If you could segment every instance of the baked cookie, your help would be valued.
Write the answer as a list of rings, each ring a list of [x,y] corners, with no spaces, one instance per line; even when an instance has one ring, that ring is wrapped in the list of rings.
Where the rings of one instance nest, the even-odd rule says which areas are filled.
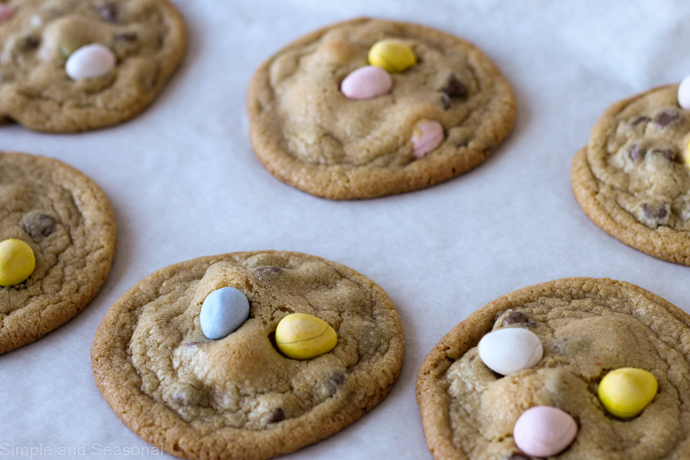
[[[174,6],[166,0],[0,0],[0,123],[15,121],[33,130],[51,132],[77,132],[116,124],[135,116],[153,101],[180,62],[186,45],[186,33],[182,18]]]
[[[97,293],[109,273],[116,248],[116,225],[113,212],[106,196],[93,181],[80,172],[55,159],[19,153],[0,153],[0,354],[32,342],[66,322],[84,308]]]
[[[346,427],[383,399],[397,378],[403,361],[404,335],[395,307],[382,289],[362,275],[342,265],[313,256],[291,252],[264,251],[235,253],[195,259],[166,267],[141,280],[111,307],[98,329],[91,352],[95,380],[106,401],[126,425],[145,440],[170,454],[191,459],[263,459],[287,453],[325,438]],[[317,327],[309,337],[289,334],[304,325],[303,332],[313,325]],[[295,350],[308,352],[316,342],[319,353],[289,358]],[[214,307],[229,307],[223,314]],[[224,302],[217,303],[228,289]],[[335,348],[332,334],[337,333]]]
[[[418,374],[417,396],[427,442],[435,459],[515,460],[536,457],[571,459],[690,459],[690,317],[667,301],[635,285],[610,279],[566,278],[517,290],[484,306],[452,329],[426,357]],[[636,372],[658,382],[658,391],[643,402],[641,415],[617,416],[603,403],[611,391],[622,391],[625,385],[603,386],[602,378],[626,371],[620,368],[636,368]],[[515,445],[514,426],[519,445],[526,435],[533,438],[548,434],[534,429],[520,432],[516,424],[527,412],[545,407],[570,421],[561,432],[554,432],[566,438],[556,452],[535,455],[523,452]],[[535,366],[532,361],[521,370],[513,369],[502,375],[491,370],[485,361],[493,366],[503,358],[513,366],[522,360],[516,346],[489,340],[489,353],[481,345],[489,337],[517,334],[537,336],[543,351]]]
[[[453,35],[415,24],[361,18],[336,24],[311,33],[287,46],[260,66],[251,80],[247,102],[252,146],[261,163],[281,181],[314,195],[334,199],[370,198],[421,189],[447,180],[463,173],[485,160],[512,128],[516,114],[516,104],[512,89],[494,64],[475,46]]]
[[[688,157],[687,149],[690,138],[690,112],[680,108],[678,101],[678,85],[667,85],[619,102],[610,107],[594,126],[587,146],[579,151],[573,160],[571,172],[572,187],[576,198],[583,210],[594,223],[615,238],[632,247],[657,258],[676,263],[690,265],[690,173],[683,159]]]

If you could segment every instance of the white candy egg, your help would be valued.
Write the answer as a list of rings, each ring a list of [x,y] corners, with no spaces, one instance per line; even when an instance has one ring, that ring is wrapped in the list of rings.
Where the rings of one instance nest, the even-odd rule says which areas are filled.
[[[95,43],[83,46],[72,53],[66,63],[65,69],[67,74],[71,79],[76,80],[101,77],[109,73],[115,66],[116,62],[116,58],[113,52],[108,48],[103,45]]]
[[[491,332],[483,337],[478,346],[479,356],[486,366],[498,374],[507,375],[535,366],[541,359],[543,355],[543,349],[540,339],[532,332],[523,328],[505,328]]]

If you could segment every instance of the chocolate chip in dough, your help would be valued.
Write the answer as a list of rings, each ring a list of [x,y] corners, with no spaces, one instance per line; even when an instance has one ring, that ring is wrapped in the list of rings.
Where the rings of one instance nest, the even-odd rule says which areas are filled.
[[[468,90],[466,86],[460,81],[454,73],[451,73],[442,91],[452,98],[462,98],[468,96]]]
[[[632,161],[636,161],[641,160],[644,156],[646,152],[646,149],[640,146],[640,145],[636,143],[631,146],[631,147],[629,151],[629,157]]]
[[[94,6],[95,11],[100,15],[102,19],[108,22],[112,23],[117,21],[118,17],[118,11],[117,7],[114,3],[110,2],[104,2],[106,3],[101,3]]]
[[[277,408],[279,409],[275,409],[268,420],[268,424],[277,423],[284,420],[285,416],[284,412],[282,408]]]
[[[54,231],[56,222],[53,218],[45,214],[38,212],[33,212],[24,216],[22,224],[24,230],[32,239],[36,240],[48,236]]]
[[[664,129],[671,125],[676,123],[680,121],[682,116],[680,110],[673,108],[666,108],[656,113],[652,121],[660,128]]]
[[[651,151],[651,154],[661,155],[662,156],[666,159],[671,162],[675,161],[675,157],[676,157],[675,153],[672,149],[668,148],[666,149],[655,149]]]
[[[525,313],[518,311],[513,311],[504,318],[502,322],[502,326],[513,325],[519,325],[525,327],[529,327],[534,326],[534,321],[529,318]]]

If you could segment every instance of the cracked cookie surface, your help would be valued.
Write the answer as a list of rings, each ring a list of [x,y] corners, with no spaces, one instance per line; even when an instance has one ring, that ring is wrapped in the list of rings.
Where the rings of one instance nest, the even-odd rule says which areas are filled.
[[[281,181],[311,194],[332,199],[370,198],[420,189],[442,182],[461,174],[485,160],[512,128],[516,113],[515,99],[511,88],[495,65],[475,46],[455,36],[420,25],[364,18],[339,23],[311,33],[284,48],[266,62],[255,72],[250,85],[247,102],[252,146],[261,163]],[[393,88],[389,94],[365,100],[350,100],[340,92],[340,85],[348,74],[367,64],[367,53],[373,44],[384,39],[396,39],[411,47],[417,57],[417,64],[402,73],[392,74]],[[417,123],[423,120],[441,122],[446,138],[436,149],[419,159],[413,157],[411,139]]]
[[[53,132],[73,132],[94,129],[119,123],[136,115],[152,102],[180,62],[186,45],[186,34],[183,20],[175,7],[166,0],[10,0],[4,2],[14,10],[12,16],[0,24],[0,123],[15,121],[33,130]],[[74,81],[66,75],[65,66],[68,57],[77,49],[90,43],[99,43],[110,49],[116,56],[115,68],[102,77]]]
[[[27,280],[14,286],[0,287],[0,354],[32,342],[64,323],[81,311],[97,293],[109,273],[116,249],[116,226],[113,212],[105,194],[93,181],[80,172],[55,159],[19,153],[0,152],[0,240],[17,239],[26,242],[35,254],[36,268]]]
[[[574,158],[571,171],[572,186],[577,200],[583,210],[593,222],[613,237],[634,248],[661,259],[690,266],[690,170],[684,160],[688,155],[688,144],[690,140],[690,113],[679,108],[677,97],[678,85],[669,85],[648,91],[617,103],[610,107],[594,126],[588,144]]]
[[[127,426],[148,442],[172,454],[187,458],[263,459],[293,451],[327,437],[350,424],[381,401],[397,378],[403,361],[404,335],[396,309],[381,287],[347,267],[313,256],[290,252],[263,251],[228,254],[195,259],[164,268],[142,280],[111,307],[98,330],[91,350],[95,380],[106,401]],[[288,359],[276,351],[274,333],[279,320],[291,313],[307,313],[323,319],[334,328],[339,338],[334,350],[311,360]],[[221,340],[208,340],[200,329],[199,314],[206,295],[227,286],[241,290],[250,302],[250,318],[237,330]]]
[[[566,278],[521,289],[506,295],[481,308],[451,330],[427,356],[418,374],[417,397],[429,448],[436,459],[467,459],[500,460],[528,458],[517,449],[512,437],[513,427],[518,417],[528,408],[540,405],[554,406],[571,414],[579,424],[579,433],[572,446],[553,458],[566,459],[621,460],[632,458],[683,459],[690,455],[690,317],[667,301],[635,285],[607,279]],[[486,333],[505,327],[525,327],[539,336],[544,348],[544,357],[535,367],[502,377],[490,371],[478,357],[477,344]],[[607,413],[597,396],[598,383],[608,371],[622,367],[636,367],[650,371],[659,382],[658,394],[639,416],[628,420],[619,419]]]

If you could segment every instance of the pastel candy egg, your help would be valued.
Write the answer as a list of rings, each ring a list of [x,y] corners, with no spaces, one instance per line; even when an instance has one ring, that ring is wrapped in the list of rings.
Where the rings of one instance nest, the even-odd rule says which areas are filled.
[[[678,89],[678,102],[681,108],[685,110],[690,110],[690,76],[686,76],[681,82]]]
[[[250,306],[248,300],[244,293],[237,289],[230,287],[225,287],[216,290],[210,293],[203,302],[199,318],[202,331],[206,337],[212,340],[217,340],[225,337],[239,328],[249,318]]]
[[[519,449],[527,455],[535,457],[548,457],[558,454],[571,444],[577,436],[578,428],[576,421],[566,412],[554,407],[546,406],[536,406],[527,410],[519,417],[514,426],[513,435],[514,441]]]
[[[390,73],[402,73],[410,67],[416,64],[416,57],[413,50],[407,45],[399,41],[390,39],[385,39],[374,44],[370,49],[368,56],[368,60],[371,65],[379,67]]]
[[[8,5],[4,4],[0,4],[0,23],[1,23],[8,19],[13,15],[14,11],[14,9]]]
[[[690,141],[688,141],[685,147],[685,150],[682,156],[683,160],[686,165],[690,166]]]
[[[366,66],[358,69],[349,74],[343,81],[341,85],[341,90],[347,98],[359,100],[372,98],[389,93],[392,87],[392,79],[387,72],[378,67],[372,66]]]
[[[416,158],[421,158],[441,144],[445,138],[444,134],[443,127],[440,123],[436,121],[422,120],[416,124],[411,138],[412,146],[413,146],[411,155]]]
[[[100,44],[90,44],[81,47],[71,54],[66,63],[65,69],[67,74],[71,79],[76,80],[101,77],[109,73],[115,66],[116,62],[116,58],[113,52],[108,48]]]
[[[276,329],[275,336],[276,343],[280,351],[286,356],[290,358],[303,360],[315,358],[332,350],[335,346],[337,342],[337,335],[333,328],[325,321],[315,316],[301,313],[294,313],[283,318],[279,323]]]
[[[598,390],[598,397],[609,413],[621,418],[631,418],[641,413],[644,409],[655,397],[658,386],[656,378],[648,371],[636,368],[620,368],[608,373],[601,381]]]
[[[12,286],[21,283],[31,276],[35,268],[36,262],[34,253],[30,246],[23,241],[15,239],[9,239],[0,242],[0,286]]]
[[[479,356],[486,366],[498,374],[507,375],[535,366],[541,359],[543,355],[543,349],[540,339],[531,331],[521,328],[504,328],[489,333],[480,340],[478,347]]]

